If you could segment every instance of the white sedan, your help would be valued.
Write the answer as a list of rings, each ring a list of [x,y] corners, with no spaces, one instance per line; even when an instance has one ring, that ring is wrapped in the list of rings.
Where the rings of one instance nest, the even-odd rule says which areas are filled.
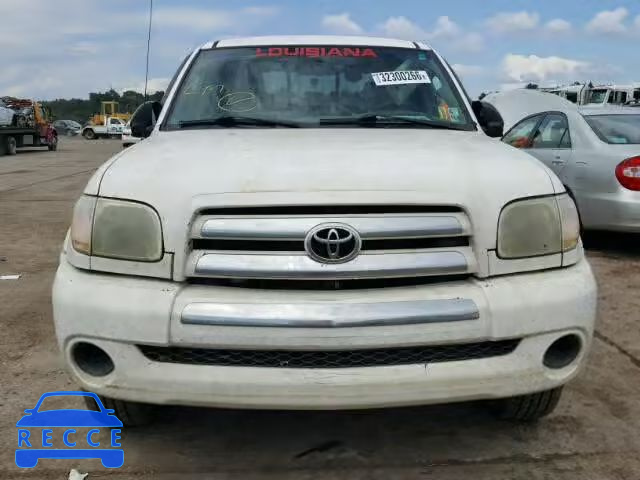
[[[523,150],[539,159],[558,176],[577,203],[583,228],[632,232],[640,232],[640,113],[639,109],[618,106],[604,107],[579,107],[565,100],[550,94],[524,90],[489,95],[483,100],[494,105],[500,112],[505,120],[505,125],[513,125],[503,138],[504,142]]]

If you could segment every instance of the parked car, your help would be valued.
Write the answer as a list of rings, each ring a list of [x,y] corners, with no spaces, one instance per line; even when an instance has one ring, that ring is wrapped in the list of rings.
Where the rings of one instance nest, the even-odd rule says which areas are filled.
[[[506,418],[532,421],[554,410],[564,385],[581,370],[591,346],[596,310],[596,284],[580,242],[577,212],[562,184],[536,159],[489,137],[503,137],[502,118],[490,104],[470,101],[449,65],[428,45],[408,41],[362,37],[284,36],[225,40],[204,45],[187,58],[170,83],[165,103],[148,102],[131,119],[133,136],[148,137],[135,148],[122,151],[95,172],[76,205],[53,288],[53,307],[57,338],[70,372],[81,387],[97,392],[125,423],[143,423],[152,404],[284,409],[355,409],[495,399]]]
[[[506,92],[487,96],[484,101],[493,103],[500,112],[511,118],[521,117],[503,138],[504,142],[523,150],[539,159],[557,175],[576,202],[583,228],[632,232],[640,232],[640,113],[637,109],[619,106],[605,107],[579,107],[549,94],[534,92],[517,93]]]
[[[61,135],[74,136],[79,135],[82,129],[82,125],[75,121],[71,120],[57,120],[52,123],[56,129]]]

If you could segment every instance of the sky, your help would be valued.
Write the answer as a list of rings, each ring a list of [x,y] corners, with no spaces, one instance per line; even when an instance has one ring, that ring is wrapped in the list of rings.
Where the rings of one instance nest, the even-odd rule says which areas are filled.
[[[150,66],[150,90],[163,89],[182,59],[190,50],[210,40],[241,36],[277,34],[347,34],[384,36],[424,41],[442,53],[458,72],[473,97],[483,92],[516,87],[531,82],[548,85],[577,81],[620,83],[640,82],[640,1],[636,0],[376,0],[181,0],[154,0]],[[66,98],[87,98],[91,91],[142,89],[144,84],[149,0],[0,0],[0,96],[9,95],[41,99]]]

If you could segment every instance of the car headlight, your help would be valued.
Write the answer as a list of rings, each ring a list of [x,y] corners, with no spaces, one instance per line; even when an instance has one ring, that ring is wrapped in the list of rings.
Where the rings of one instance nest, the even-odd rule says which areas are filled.
[[[579,241],[580,225],[577,211],[574,202],[566,193],[562,195],[541,197],[514,201],[506,206],[502,211],[499,219],[497,248],[499,258],[510,259],[521,258],[555,254],[575,249]]]
[[[136,202],[84,196],[77,202],[74,212],[71,234],[72,245],[75,250],[86,255],[97,256],[125,260],[145,262],[153,262],[161,259],[163,250],[161,224],[157,213],[149,206]]]
[[[96,197],[92,197],[83,195],[77,202],[74,208],[71,230],[71,237],[72,247],[78,252],[87,255],[91,255],[91,238],[93,218],[96,201]]]

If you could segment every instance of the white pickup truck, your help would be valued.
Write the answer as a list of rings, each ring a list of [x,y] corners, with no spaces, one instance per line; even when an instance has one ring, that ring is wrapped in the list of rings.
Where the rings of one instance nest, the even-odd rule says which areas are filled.
[[[89,140],[94,140],[100,138],[113,138],[122,136],[125,126],[125,122],[118,118],[105,116],[102,121],[102,124],[87,124],[82,129],[82,136]]]
[[[149,138],[135,147],[122,151],[96,171],[77,203],[53,288],[54,318],[59,345],[72,376],[86,390],[97,392],[126,424],[147,422],[154,403],[243,408],[312,409],[370,408],[493,399],[505,417],[530,422],[554,410],[563,387],[585,363],[592,339],[596,309],[596,285],[581,245],[576,207],[555,175],[535,159],[492,138],[502,136],[502,119],[491,105],[470,101],[450,66],[438,53],[423,43],[378,38],[305,36],[231,39],[205,44],[186,59],[171,83],[163,107],[152,102],[132,119],[133,134]]]

